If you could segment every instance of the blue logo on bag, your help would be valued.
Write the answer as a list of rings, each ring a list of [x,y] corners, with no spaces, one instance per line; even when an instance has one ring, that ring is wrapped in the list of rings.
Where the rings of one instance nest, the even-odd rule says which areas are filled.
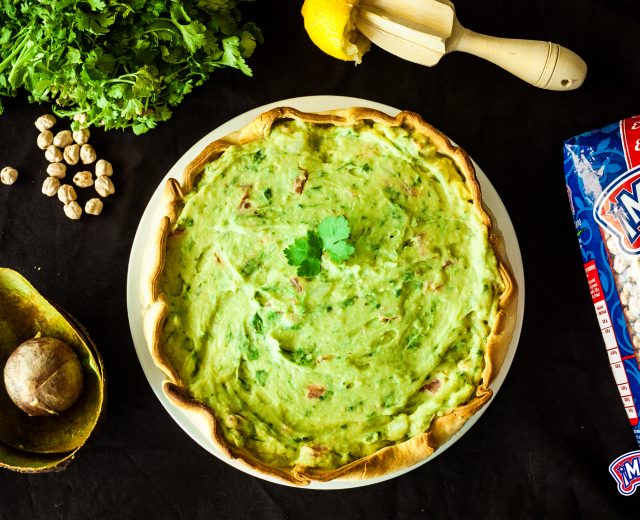
[[[640,451],[633,451],[619,457],[611,463],[609,470],[611,474],[617,482],[619,492],[626,496],[632,495],[640,485]]]

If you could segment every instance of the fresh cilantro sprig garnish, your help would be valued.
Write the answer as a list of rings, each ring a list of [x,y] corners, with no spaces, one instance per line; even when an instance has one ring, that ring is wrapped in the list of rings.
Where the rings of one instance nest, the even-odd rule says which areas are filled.
[[[350,229],[348,221],[344,216],[325,218],[318,226],[317,230],[308,230],[306,238],[298,238],[284,250],[289,265],[296,266],[298,276],[310,277],[319,274],[321,270],[321,261],[323,252],[326,251],[335,262],[342,262],[348,259],[354,252],[354,247],[346,241],[350,236]]]

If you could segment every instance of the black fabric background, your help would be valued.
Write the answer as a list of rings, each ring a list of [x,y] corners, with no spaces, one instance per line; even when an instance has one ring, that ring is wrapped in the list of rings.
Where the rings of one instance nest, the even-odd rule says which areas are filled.
[[[320,518],[638,518],[640,495],[625,498],[619,495],[607,467],[615,457],[637,448],[611,374],[584,275],[564,185],[561,153],[564,138],[640,113],[640,4],[635,0],[456,0],[461,23],[486,34],[556,41],[578,52],[590,65],[585,86],[575,92],[559,93],[538,90],[471,55],[449,55],[434,69],[414,65],[374,48],[357,68],[324,55],[307,39],[299,12],[302,1],[259,0],[245,8],[244,19],[257,21],[267,39],[250,61],[255,76],[249,79],[236,71],[223,70],[189,96],[170,121],[141,137],[128,132],[93,132],[92,142],[100,154],[114,163],[117,194],[108,200],[102,217],[71,222],[64,216],[59,202],[39,194],[46,164],[36,146],[33,122],[47,107],[28,105],[25,94],[7,102],[0,124],[0,162],[20,168],[20,181],[11,187],[0,185],[0,264],[18,270],[46,295],[73,314],[86,326],[103,353],[108,374],[109,403],[106,422],[75,463],[62,473],[30,476],[0,470],[0,519],[113,518]],[[197,446],[170,418],[152,392],[141,370],[130,336],[125,297],[127,265],[134,233],[150,196],[173,163],[201,137],[230,118],[262,104],[291,97],[323,94],[356,96],[415,111],[465,148],[484,170],[508,208],[519,238],[526,272],[526,309],[522,336],[512,368],[500,392],[478,423],[453,447],[433,461],[397,479],[370,487],[334,492],[293,489],[252,478],[226,465]]]

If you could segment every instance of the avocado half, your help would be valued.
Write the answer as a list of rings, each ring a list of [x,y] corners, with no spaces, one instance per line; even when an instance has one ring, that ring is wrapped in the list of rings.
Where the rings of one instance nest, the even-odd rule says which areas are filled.
[[[89,438],[104,415],[105,403],[105,379],[103,361],[95,345],[84,328],[72,317],[42,296],[22,275],[8,268],[0,268],[0,374],[2,374],[8,358],[21,343],[37,336],[56,338],[68,344],[78,356],[83,370],[84,386],[82,393],[74,405],[59,415],[40,417],[29,416],[17,407],[7,394],[3,380],[0,376],[0,467],[27,473],[58,471],[66,468]]]

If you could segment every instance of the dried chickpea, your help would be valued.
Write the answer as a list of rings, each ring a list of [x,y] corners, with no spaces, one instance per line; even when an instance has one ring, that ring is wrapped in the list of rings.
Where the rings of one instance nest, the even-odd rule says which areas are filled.
[[[96,216],[100,214],[103,208],[103,202],[98,198],[92,198],[86,202],[85,207],[85,213]]]
[[[54,126],[56,122],[56,118],[50,114],[46,114],[36,118],[35,125],[40,132],[48,130]]]
[[[0,172],[0,183],[7,185],[11,185],[15,183],[18,177],[18,171],[14,168],[8,166],[3,168]]]
[[[58,178],[50,176],[46,178],[43,184],[42,189],[42,193],[47,196],[51,197],[55,196],[58,191],[60,187],[60,182]]]
[[[73,186],[67,184],[63,184],[65,185],[61,185],[57,192],[58,197],[61,202],[65,205],[77,199],[77,195]]]
[[[73,120],[78,122],[81,124],[82,124],[86,123],[87,119],[87,115],[84,113],[78,113],[73,115]]]
[[[96,153],[92,146],[89,144],[83,144],[80,149],[80,158],[83,164],[90,164],[94,162],[97,158]]]
[[[74,200],[64,205],[64,211],[67,217],[71,219],[76,220],[80,218],[82,214],[82,210],[81,206],[77,203],[78,202]]]
[[[103,159],[96,161],[95,170],[96,177],[111,176],[113,172],[112,164],[110,162]]]
[[[37,140],[37,145],[40,149],[44,150],[50,146],[53,142],[53,136],[52,132],[48,130],[44,130],[38,135]]]
[[[89,139],[90,135],[90,132],[88,128],[83,128],[72,132],[73,140],[79,145],[83,145],[87,143]]]
[[[62,130],[56,134],[53,138],[53,144],[60,148],[64,148],[67,146],[71,145],[74,141],[71,130]]]
[[[64,154],[63,154],[65,162],[70,165],[75,165],[78,163],[80,156],[80,146],[77,144],[71,144],[66,146],[64,150]]]
[[[66,176],[66,172],[67,166],[63,163],[60,162],[56,163],[51,163],[48,165],[46,170],[48,175],[61,179]]]
[[[73,183],[77,186],[81,188],[85,188],[91,186],[94,182],[90,171],[81,171],[76,173],[73,179]]]
[[[96,179],[94,184],[96,191],[100,196],[105,197],[109,196],[115,192],[115,188],[110,178],[106,176],[103,176]]]
[[[51,163],[57,162],[61,162],[63,158],[63,155],[59,148],[54,145],[50,145],[45,152],[45,159]]]

